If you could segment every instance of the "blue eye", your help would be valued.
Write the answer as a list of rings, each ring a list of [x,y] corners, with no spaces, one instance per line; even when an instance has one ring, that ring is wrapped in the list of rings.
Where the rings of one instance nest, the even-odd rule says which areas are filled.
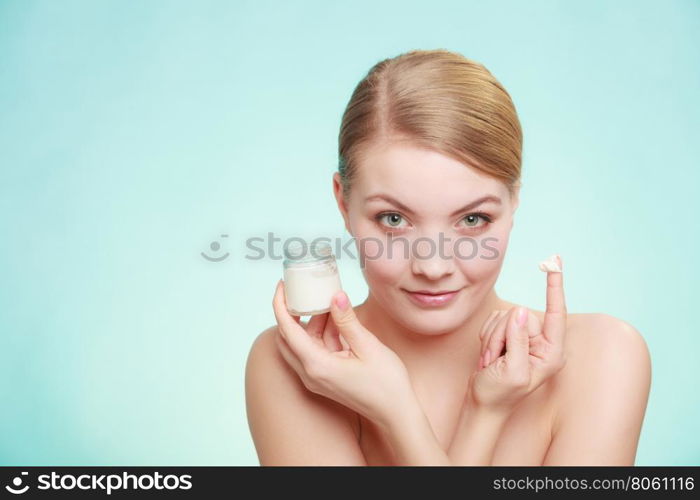
[[[485,229],[492,222],[492,218],[484,213],[479,212],[475,213],[469,214],[461,219],[466,222],[465,226],[470,229]],[[403,229],[407,226],[402,226],[401,223],[404,219],[403,216],[395,212],[385,212],[379,214],[374,217],[382,226],[395,229]],[[479,224],[480,220],[484,223]],[[382,221],[386,218],[386,222]]]
[[[467,227],[478,227],[477,224],[479,219],[484,220],[487,224],[491,222],[491,219],[486,214],[480,213],[474,213],[472,214],[468,214],[463,220],[467,221]]]
[[[375,218],[379,221],[386,217],[391,221],[387,226],[394,228],[399,228],[398,224],[404,218],[400,214],[393,212],[378,214]]]

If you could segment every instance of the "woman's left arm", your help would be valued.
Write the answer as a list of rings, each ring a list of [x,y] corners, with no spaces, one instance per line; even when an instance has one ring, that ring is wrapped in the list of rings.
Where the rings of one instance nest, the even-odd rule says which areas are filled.
[[[563,391],[554,423],[552,440],[542,465],[634,465],[638,442],[646,409],[651,381],[651,359],[645,340],[637,330],[627,323],[608,315],[596,314],[583,332],[576,334],[582,336],[582,341],[578,343],[576,352],[569,356],[569,365],[562,387]]]

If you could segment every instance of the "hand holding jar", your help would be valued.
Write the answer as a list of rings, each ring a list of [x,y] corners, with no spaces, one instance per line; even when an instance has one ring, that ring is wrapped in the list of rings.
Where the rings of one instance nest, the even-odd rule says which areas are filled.
[[[285,264],[286,279],[278,282],[273,301],[273,307],[278,326],[277,345],[283,357],[299,376],[307,389],[337,402],[355,411],[384,428],[389,426],[398,409],[417,404],[406,367],[398,355],[384,344],[360,323],[344,291],[333,291],[337,278],[329,277],[321,267],[318,275],[313,275],[311,270],[287,272],[293,267]],[[302,324],[297,313],[308,314],[311,310],[328,312],[315,313],[306,326]],[[313,289],[313,282],[322,283],[319,288]],[[287,289],[287,280],[294,283]],[[310,293],[303,296],[300,291]],[[340,339],[345,340],[346,349]]]

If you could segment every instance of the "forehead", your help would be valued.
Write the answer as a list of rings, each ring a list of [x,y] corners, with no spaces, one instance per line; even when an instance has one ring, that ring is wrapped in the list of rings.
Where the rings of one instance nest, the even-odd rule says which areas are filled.
[[[361,198],[380,193],[388,194],[420,210],[442,208],[448,211],[487,194],[494,194],[507,203],[507,189],[503,183],[457,160],[436,151],[425,149],[407,142],[401,142],[375,146],[366,150],[359,164],[356,180],[353,187]]]

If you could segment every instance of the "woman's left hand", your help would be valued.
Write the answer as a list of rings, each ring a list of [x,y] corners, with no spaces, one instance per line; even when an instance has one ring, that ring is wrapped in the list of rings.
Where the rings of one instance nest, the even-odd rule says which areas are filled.
[[[543,323],[536,315],[528,313],[525,327],[528,343],[528,359],[531,370],[531,375],[527,393],[531,392],[538,388],[543,382],[559,372],[566,364],[566,352],[567,310],[563,285],[563,265],[561,257],[557,255],[560,272],[548,271],[546,281],[546,307]],[[511,317],[515,311],[513,309],[504,311],[494,311],[482,328],[480,336],[482,342],[480,368],[490,366],[496,361],[505,359],[503,351],[506,346],[506,334]]]
[[[276,336],[277,345],[284,358],[299,376],[308,390],[331,399],[357,412],[381,426],[388,426],[393,415],[408,403],[415,400],[407,369],[401,359],[360,323],[345,293],[341,291],[335,295],[329,313],[313,316],[307,325],[302,325],[299,316],[291,315],[286,307],[284,295],[284,281],[279,280],[273,300],[273,307],[280,335]],[[338,336],[345,340],[349,348],[345,350]]]

